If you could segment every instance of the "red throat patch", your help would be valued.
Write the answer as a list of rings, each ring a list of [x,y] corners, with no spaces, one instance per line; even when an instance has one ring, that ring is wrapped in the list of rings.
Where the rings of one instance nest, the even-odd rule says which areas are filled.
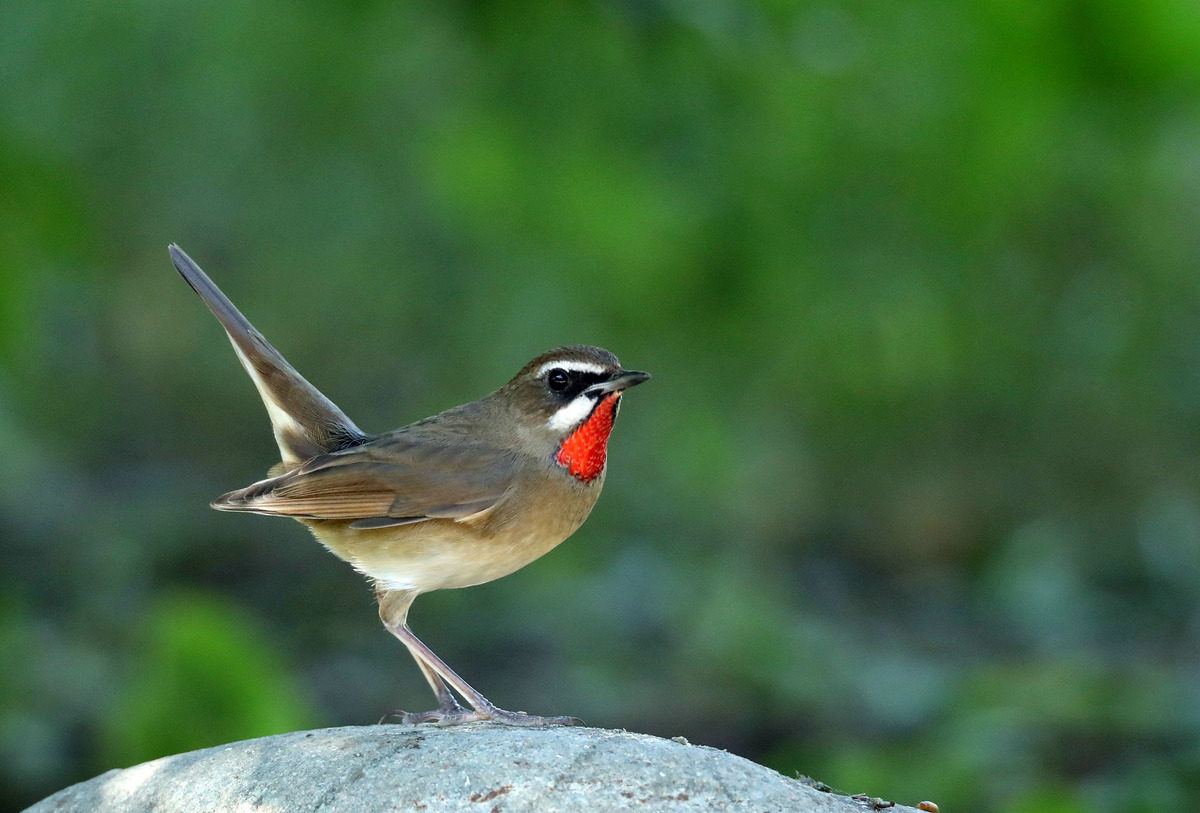
[[[617,392],[606,396],[583,423],[565,440],[556,456],[556,461],[567,468],[574,477],[586,483],[590,483],[603,472],[606,462],[607,444],[615,418],[616,410],[621,393]]]

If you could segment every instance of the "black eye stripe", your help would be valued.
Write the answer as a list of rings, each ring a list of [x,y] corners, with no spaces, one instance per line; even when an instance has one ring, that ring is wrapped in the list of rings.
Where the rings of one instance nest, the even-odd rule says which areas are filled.
[[[546,386],[556,395],[573,397],[594,384],[607,380],[611,377],[606,374],[587,371],[563,369],[555,367],[547,371],[545,375]]]

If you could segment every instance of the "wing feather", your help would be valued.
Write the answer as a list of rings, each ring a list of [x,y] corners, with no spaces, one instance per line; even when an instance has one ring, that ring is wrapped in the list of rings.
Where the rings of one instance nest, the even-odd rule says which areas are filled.
[[[420,437],[387,436],[362,446],[314,458],[298,468],[225,495],[213,503],[215,508],[309,519],[347,519],[357,528],[385,527],[430,519],[463,519],[491,508],[509,492],[518,463],[514,455],[493,448]]]

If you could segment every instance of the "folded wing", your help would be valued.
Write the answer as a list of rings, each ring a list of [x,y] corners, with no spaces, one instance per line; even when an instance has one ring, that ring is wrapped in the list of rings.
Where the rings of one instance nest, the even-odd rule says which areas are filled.
[[[303,519],[350,519],[354,528],[376,528],[435,519],[461,519],[491,508],[509,491],[518,462],[512,454],[474,444],[453,446],[422,438],[388,436],[344,451],[318,456],[292,471],[226,494],[212,504],[217,509],[287,516]]]

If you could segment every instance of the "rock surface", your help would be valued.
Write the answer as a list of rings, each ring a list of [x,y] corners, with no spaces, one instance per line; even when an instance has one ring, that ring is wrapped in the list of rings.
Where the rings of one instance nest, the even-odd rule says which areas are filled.
[[[475,813],[598,811],[828,811],[832,813],[871,810],[868,804],[818,790],[727,752],[639,734],[588,728],[519,729],[473,723],[453,728],[383,726],[347,727],[277,735],[171,756],[123,770],[114,770],[58,792],[28,809],[27,813],[78,811],[110,813],[241,811],[279,812],[468,811]]]

